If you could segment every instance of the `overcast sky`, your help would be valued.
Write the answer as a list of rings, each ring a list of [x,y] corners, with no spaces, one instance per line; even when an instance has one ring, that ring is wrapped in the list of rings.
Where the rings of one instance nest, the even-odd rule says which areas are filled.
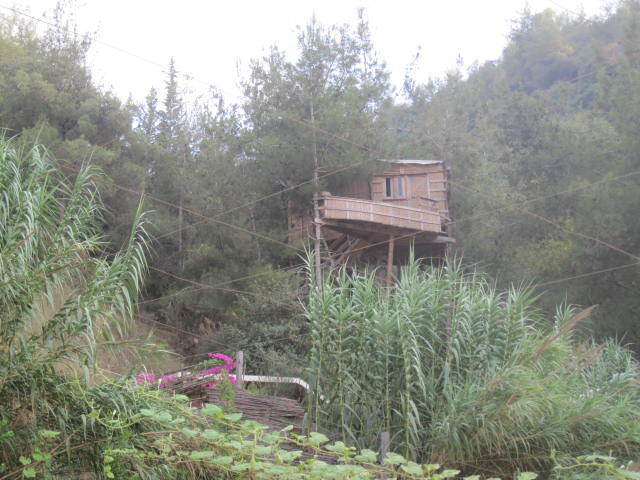
[[[142,58],[137,58],[99,43],[94,44],[90,56],[95,79],[125,99],[131,92],[135,99],[143,99],[151,86],[161,87],[164,79],[162,65],[166,65],[171,56],[175,57],[178,70],[193,77],[191,88],[195,90],[205,89],[205,84],[213,84],[228,97],[235,98],[238,94],[238,82],[250,59],[262,55],[270,45],[276,44],[288,52],[295,52],[296,26],[306,23],[313,14],[323,23],[354,23],[357,19],[357,8],[364,7],[372,32],[374,44],[382,59],[386,61],[395,85],[401,85],[407,67],[421,47],[420,59],[416,71],[424,81],[430,76],[440,76],[456,65],[456,60],[460,55],[465,65],[499,58],[512,22],[525,7],[526,0],[288,0],[199,0],[86,0],[76,2],[75,15],[81,30],[95,32],[97,41],[121,48]],[[573,15],[583,12],[589,15],[600,14],[609,0],[529,0],[528,4],[533,12],[549,8],[559,12],[566,11]],[[56,0],[0,0],[0,5],[12,5],[37,17],[53,7]]]

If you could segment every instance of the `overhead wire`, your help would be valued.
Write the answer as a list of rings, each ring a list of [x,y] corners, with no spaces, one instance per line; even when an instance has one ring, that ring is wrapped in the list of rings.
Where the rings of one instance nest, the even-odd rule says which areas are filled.
[[[116,188],[141,198],[147,198],[153,201],[175,209],[179,211],[181,210],[194,216],[199,217],[208,222],[214,223],[261,239],[267,241],[301,252],[303,252],[303,250],[290,244],[285,243],[276,239],[251,231],[243,227],[225,222],[192,209],[162,199],[153,195],[128,187],[119,184],[109,179],[103,178],[98,178],[97,181],[108,184]],[[64,164],[61,167],[79,174],[79,169]]]
[[[165,65],[118,46],[99,40],[93,39],[92,42],[124,54],[141,61],[147,63],[160,69],[162,73],[167,73]],[[1,4],[0,3],[0,8],[11,11],[15,13],[58,30],[64,30],[64,27],[57,25],[42,18],[37,17],[17,8]],[[190,75],[185,75],[186,78],[191,79],[208,87],[211,87],[212,83],[204,81]]]
[[[628,252],[610,243],[594,237],[571,230],[541,215],[526,210],[514,205],[508,205],[504,208],[513,208],[521,212],[534,217],[543,222],[547,223],[568,234],[581,237],[600,244],[636,260],[640,260],[640,256]],[[300,119],[294,119],[295,122],[306,125],[310,128],[326,135],[351,144],[355,146],[380,156],[384,158],[385,154],[366,146],[353,141],[343,136],[325,130],[315,125]],[[504,204],[504,202],[497,197],[492,195],[485,194],[474,189],[466,186],[459,182],[448,179],[448,183],[459,187],[475,194]],[[382,243],[389,243],[389,239]]]
[[[108,183],[115,187],[136,195],[143,196],[166,205],[179,209],[212,222],[221,224],[244,232],[282,245],[299,251],[303,250],[293,246],[234,225],[230,224],[202,214],[193,210],[174,204],[137,190],[117,184],[109,179]],[[640,257],[633,254],[600,239],[567,229],[561,225],[540,215],[525,210],[512,203],[511,205],[506,205],[502,208],[513,208],[522,212],[533,216],[569,234],[576,235],[603,245],[640,261]],[[345,137],[323,129],[303,120],[297,119],[292,119],[297,123],[305,125],[322,133],[328,136],[351,144],[359,148],[378,155],[385,156],[384,154],[369,147],[353,141]],[[448,180],[449,183],[495,201],[503,202],[495,197],[490,195],[483,194],[463,185],[459,182],[455,182]],[[351,253],[387,243],[390,241],[388,239],[374,244],[364,246],[351,252]],[[409,234],[405,236],[397,237],[396,239],[413,236],[421,232]],[[636,172],[630,172],[617,178],[636,174]],[[188,282],[194,282],[187,279],[180,277],[181,280]],[[240,293],[251,294],[251,292],[238,291],[235,293]],[[79,170],[66,166],[64,167],[70,169],[76,172]],[[217,288],[208,284],[205,288]],[[587,188],[583,186],[573,190]],[[602,183],[604,179],[594,183]],[[207,285],[202,283],[200,286]],[[166,275],[170,272],[164,272]],[[198,281],[193,284],[199,284]],[[233,289],[226,289],[230,291]]]
[[[558,223],[543,216],[527,210],[515,205],[510,205],[506,208],[512,208],[553,226],[558,229],[568,234],[580,237],[591,241],[623,254],[629,257],[640,261],[640,257],[610,243],[593,236],[587,235],[570,229]],[[494,196],[485,194],[473,188],[465,186],[458,182],[450,181],[450,183],[470,192],[474,193],[479,196],[503,203],[503,202]]]
[[[166,330],[170,330],[190,336],[199,340],[203,340],[228,349],[230,351],[235,350],[236,347],[227,344],[211,337],[186,330],[148,317],[143,315],[138,314],[136,317],[141,320],[155,324],[161,328]],[[256,351],[250,351],[250,354],[258,357],[266,361],[284,366],[290,369],[291,363],[278,360]],[[295,339],[300,337],[293,336],[276,339],[267,341],[252,343],[252,346],[257,345],[263,346],[281,341],[285,339]],[[205,355],[203,352],[202,354],[186,355],[176,354],[182,358],[191,358]]]
[[[640,266],[640,262],[634,262],[618,266],[602,269],[582,274],[571,276],[549,281],[544,282],[536,284],[535,287],[541,287],[555,284],[576,279],[584,278],[610,272],[619,270],[624,269],[635,266]]]
[[[287,303],[276,300],[270,297],[253,292],[242,290],[220,287],[189,279],[161,269],[151,266],[150,265],[149,269],[180,281],[194,285],[204,289],[208,289],[222,291],[224,292],[241,294],[254,296],[258,298],[261,298],[275,304],[278,304],[292,310],[300,310]]]
[[[213,217],[217,219],[227,215],[235,211],[246,208],[250,206],[273,197],[298,188],[307,184],[313,183],[316,180],[312,179],[282,189],[259,198],[229,209]],[[176,234],[187,229],[192,228],[206,222],[207,220],[203,219],[196,222],[161,235],[154,237],[154,240],[158,240],[162,238]],[[363,162],[358,162],[333,170],[318,177],[319,180],[345,171],[360,166]]]
[[[342,136],[326,130],[303,120],[285,115],[281,115],[282,118],[288,119],[322,133],[327,136],[349,143],[357,147],[376,154],[380,153],[364,145],[352,141]],[[534,213],[521,210],[524,213],[534,216],[540,220],[548,223],[564,231],[569,234],[577,235],[596,242],[618,251],[635,259],[640,259],[640,258],[632,254],[599,239],[566,229],[560,225]],[[114,183],[117,188],[122,188],[137,194],[141,194],[145,196],[182,210],[196,216],[203,217],[201,222],[210,222],[215,221],[215,217],[208,217],[192,210],[162,200],[147,194],[143,194],[127,187],[118,186]],[[100,41],[95,42],[115,50],[164,69],[163,65],[122,48]],[[55,24],[34,16],[15,8],[0,4],[0,7],[26,17],[54,28],[60,29],[61,27]],[[286,247],[297,249],[293,246],[276,240],[237,226],[223,222],[218,222],[222,225],[250,234],[268,241],[276,242]],[[248,203],[234,208],[223,214],[239,209],[283,192],[298,187],[294,186]],[[567,11],[574,12],[554,1],[550,0],[551,2]],[[467,188],[469,192],[474,190],[459,183],[454,183],[461,188]],[[582,76],[589,76],[596,72],[588,72]],[[311,180],[298,185],[300,186],[313,181]],[[352,168],[354,166],[348,166],[343,169]],[[480,192],[475,192],[479,195],[485,195]],[[330,174],[337,173],[338,170]],[[450,183],[454,184],[451,180]]]
[[[265,271],[217,283],[211,285],[206,287],[188,287],[178,292],[139,302],[137,302],[137,305],[149,304],[164,299],[169,298],[188,293],[193,293],[204,289],[220,287],[234,283],[255,278],[276,272],[284,272],[301,268],[306,265],[303,263],[286,267],[266,270]]]
[[[565,190],[551,194],[521,201],[511,204],[476,215],[444,223],[449,226],[470,220],[487,216],[485,215],[508,209],[516,205],[523,205],[535,202],[541,200],[577,192],[604,183],[615,181],[633,176],[640,175],[640,170],[609,178],[603,179],[570,189]],[[247,279],[254,278],[276,271],[284,271],[304,267],[304,264],[300,264],[289,267],[278,269],[270,270],[245,277],[242,277],[213,285],[215,287]],[[350,251],[351,254],[388,243],[388,239],[379,242],[362,246]],[[413,237],[423,232],[413,232],[395,238],[395,240],[399,240]],[[162,299],[162,297],[150,301],[156,301]],[[178,294],[172,294],[168,296],[174,296]]]

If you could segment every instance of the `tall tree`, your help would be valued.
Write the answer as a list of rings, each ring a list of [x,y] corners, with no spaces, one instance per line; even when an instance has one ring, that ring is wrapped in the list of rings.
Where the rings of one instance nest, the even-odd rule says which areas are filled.
[[[256,193],[263,194],[311,180],[316,160],[323,172],[350,165],[365,164],[341,175],[331,176],[321,182],[321,188],[331,188],[367,170],[367,165],[375,156],[348,143],[321,133],[316,128],[338,133],[356,144],[365,144],[378,150],[384,150],[380,112],[390,101],[390,86],[385,65],[378,58],[371,42],[368,25],[361,11],[358,27],[322,25],[314,18],[298,31],[298,56],[296,61],[291,61],[274,46],[266,57],[252,62],[250,78],[244,83],[245,99],[243,107],[249,125],[256,140],[249,154],[254,167]],[[265,220],[283,222],[287,203],[275,200],[264,204],[260,216]],[[293,193],[307,198],[311,188],[306,187]]]

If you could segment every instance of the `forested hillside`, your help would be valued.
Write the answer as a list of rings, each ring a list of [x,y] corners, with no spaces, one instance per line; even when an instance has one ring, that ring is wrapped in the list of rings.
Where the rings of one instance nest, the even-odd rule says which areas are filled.
[[[126,240],[142,193],[150,213],[150,278],[145,287],[144,316],[203,336],[190,354],[209,350],[209,340],[247,350],[256,369],[295,368],[305,349],[305,327],[297,310],[301,279],[286,268],[300,264],[300,251],[286,244],[288,200],[311,197],[314,160],[322,168],[321,189],[329,190],[375,167],[378,158],[438,158],[452,165],[453,234],[457,240],[456,251],[465,263],[489,273],[501,285],[539,283],[545,308],[563,302],[601,306],[591,321],[596,334],[635,343],[639,338],[639,267],[614,268],[640,262],[640,174],[640,3],[628,0],[597,18],[576,17],[549,10],[538,13],[526,12],[515,22],[502,58],[436,79],[416,78],[409,73],[403,86],[391,85],[387,68],[372,44],[364,11],[351,26],[327,26],[312,20],[298,30],[298,51],[285,53],[275,46],[262,58],[253,59],[240,102],[231,105],[218,93],[187,101],[179,58],[170,60],[163,91],[151,90],[143,104],[119,99],[93,82],[86,58],[92,39],[79,34],[60,9],[45,33],[36,34],[36,24],[18,14],[0,17],[0,126],[27,146],[35,141],[47,146],[56,156],[69,160],[66,171],[72,178],[83,161],[101,165],[110,179],[99,184],[107,210],[102,225],[114,251]],[[295,339],[257,348],[264,340],[285,337]]]
[[[501,60],[473,67],[465,79],[457,71],[441,81],[423,83],[407,78],[408,105],[396,106],[391,121],[394,126],[393,151],[400,155],[415,155],[420,151],[451,161],[454,169],[453,190],[455,233],[465,258],[491,273],[502,284],[540,282],[547,301],[602,305],[594,326],[602,335],[614,335],[632,342],[638,338],[638,267],[631,267],[557,283],[553,281],[638,262],[640,226],[637,221],[640,195],[637,171],[640,167],[640,21],[638,2],[623,2],[605,18],[568,18],[548,10],[537,14],[525,13],[515,25]],[[554,225],[528,214],[524,210],[548,218]],[[510,204],[518,204],[518,209],[503,208]]]

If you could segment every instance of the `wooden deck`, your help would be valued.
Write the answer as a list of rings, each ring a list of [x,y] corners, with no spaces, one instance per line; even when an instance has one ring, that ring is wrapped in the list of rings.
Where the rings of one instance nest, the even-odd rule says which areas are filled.
[[[420,232],[437,235],[443,234],[443,217],[436,212],[387,203],[362,199],[325,195],[320,198],[320,206],[321,218],[328,226],[341,227],[358,230],[381,233],[391,230],[395,231]]]

